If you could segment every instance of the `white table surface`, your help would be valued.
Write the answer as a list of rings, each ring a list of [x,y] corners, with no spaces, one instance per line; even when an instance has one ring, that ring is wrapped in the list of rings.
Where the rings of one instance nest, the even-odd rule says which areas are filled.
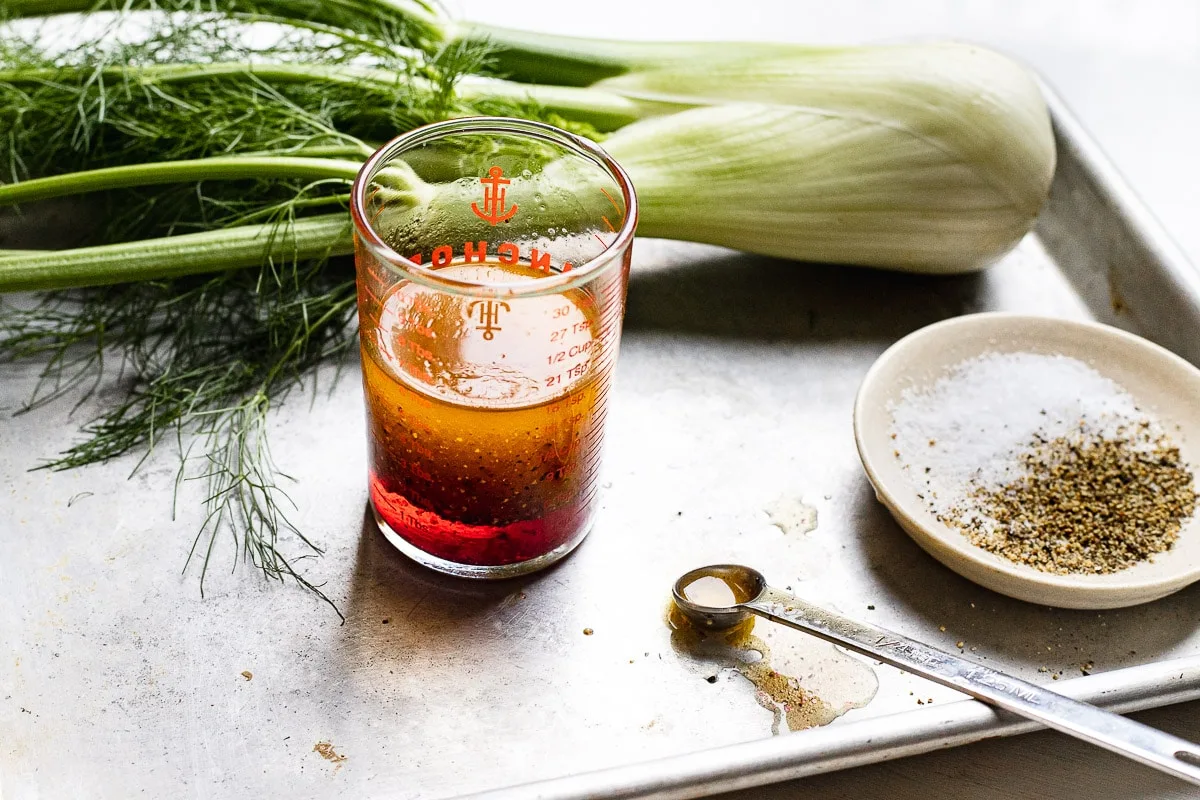
[[[458,16],[488,23],[568,34],[615,38],[755,40],[850,43],[912,38],[952,38],[985,44],[1026,62],[1055,87],[1195,264],[1200,264],[1200,161],[1200,3],[1195,0],[841,0],[690,0],[686,2],[624,0],[584,3],[559,0],[450,0],[447,7]],[[807,800],[943,798],[970,800],[1023,800],[1030,798],[1089,798],[1093,800],[1193,798],[1200,790],[1060,735],[1043,733],[1003,740],[727,795],[731,799],[803,797]],[[1200,741],[1200,702],[1138,714],[1142,721]]]

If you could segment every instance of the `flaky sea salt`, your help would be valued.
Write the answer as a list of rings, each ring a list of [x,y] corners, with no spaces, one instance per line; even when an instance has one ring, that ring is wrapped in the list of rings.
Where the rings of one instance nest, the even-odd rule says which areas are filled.
[[[957,508],[961,512],[970,492],[980,489],[999,489],[1026,474],[1022,458],[1032,442],[1076,435],[1083,431],[1107,440],[1128,426],[1147,421],[1147,416],[1124,389],[1083,362],[1068,356],[1019,353],[989,353],[959,363],[929,388],[905,390],[891,407],[894,448],[910,481],[934,513],[942,516]],[[1157,423],[1150,421],[1152,435],[1159,433]]]

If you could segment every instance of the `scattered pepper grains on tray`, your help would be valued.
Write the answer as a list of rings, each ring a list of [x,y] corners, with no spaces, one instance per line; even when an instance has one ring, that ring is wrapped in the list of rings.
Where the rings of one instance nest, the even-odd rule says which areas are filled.
[[[992,353],[960,363],[926,390],[907,390],[891,408],[897,457],[919,496],[942,523],[960,529],[972,544],[1020,564],[1055,574],[1105,574],[1126,569],[1168,550],[1198,506],[1194,475],[1161,423],[1145,412],[1123,388],[1075,358],[1028,353]]]

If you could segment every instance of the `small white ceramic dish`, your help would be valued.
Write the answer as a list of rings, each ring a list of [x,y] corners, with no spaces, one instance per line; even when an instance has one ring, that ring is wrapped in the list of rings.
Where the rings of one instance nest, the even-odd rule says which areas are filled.
[[[1101,575],[1055,575],[1020,565],[970,544],[964,534],[938,521],[912,486],[894,455],[891,407],[908,387],[926,388],[962,361],[989,352],[1023,352],[1066,355],[1084,362],[1121,386],[1164,425],[1194,473],[1200,465],[1200,371],[1169,351],[1136,336],[1105,325],[1009,314],[989,313],[955,318],[923,328],[893,345],[873,365],[859,389],[854,410],[855,437],[862,462],[879,499],[901,526],[922,548],[957,573],[994,591],[1029,602],[1066,608],[1105,609],[1136,605],[1169,595],[1200,579],[1200,512],[1186,521],[1174,547],[1149,561],[1116,573]]]

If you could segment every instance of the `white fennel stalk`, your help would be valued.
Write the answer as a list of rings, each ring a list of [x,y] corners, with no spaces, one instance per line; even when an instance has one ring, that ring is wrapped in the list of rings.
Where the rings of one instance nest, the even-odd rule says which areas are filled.
[[[963,272],[985,267],[1010,250],[1030,228],[1048,193],[1055,165],[1055,148],[1046,105],[1035,80],[1025,69],[999,54],[966,44],[816,49],[777,59],[739,59],[731,55],[703,65],[689,60],[602,81],[594,87],[640,99],[698,103],[697,109],[627,125],[604,144],[631,174],[643,203],[642,234],[707,242],[786,258],[860,264],[927,273]]]

